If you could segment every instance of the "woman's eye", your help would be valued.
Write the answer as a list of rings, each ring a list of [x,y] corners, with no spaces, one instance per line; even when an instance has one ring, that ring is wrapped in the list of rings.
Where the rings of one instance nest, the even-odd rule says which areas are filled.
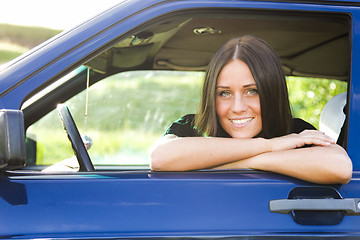
[[[246,95],[257,95],[258,94],[258,90],[256,89],[249,89],[246,91]]]
[[[231,95],[232,94],[228,91],[221,91],[220,93],[219,91],[219,96],[224,97],[230,97]]]

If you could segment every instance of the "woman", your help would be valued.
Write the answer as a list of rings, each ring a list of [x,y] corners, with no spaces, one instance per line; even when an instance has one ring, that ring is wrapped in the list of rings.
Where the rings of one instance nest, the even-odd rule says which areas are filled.
[[[274,172],[317,183],[327,184],[346,183],[350,181],[352,170],[352,164],[346,152],[329,137],[301,119],[292,119],[285,78],[282,71],[281,64],[274,50],[264,41],[252,36],[245,36],[241,38],[233,39],[224,44],[216,53],[210,63],[205,76],[202,97],[199,110],[196,115],[187,115],[170,126],[166,133],[153,147],[150,152],[151,168],[156,171],[182,171],[212,168],[225,169],[256,169]]]

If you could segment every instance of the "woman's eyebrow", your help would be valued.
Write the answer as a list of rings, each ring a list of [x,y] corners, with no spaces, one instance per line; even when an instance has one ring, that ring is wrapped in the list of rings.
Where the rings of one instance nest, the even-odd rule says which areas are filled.
[[[243,85],[244,88],[251,87],[255,86],[256,88],[256,83],[253,83],[249,84]]]
[[[231,87],[228,86],[216,86],[216,89],[221,88],[226,88],[227,89]]]
[[[256,83],[252,83],[244,85],[243,84],[243,88],[246,88],[255,86],[256,87],[257,86]],[[216,89],[221,88],[229,89],[231,87],[229,86],[224,86],[218,85],[220,86],[216,86]]]

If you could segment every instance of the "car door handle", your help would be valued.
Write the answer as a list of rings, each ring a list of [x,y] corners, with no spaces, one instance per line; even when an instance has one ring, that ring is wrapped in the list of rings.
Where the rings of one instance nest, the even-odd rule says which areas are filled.
[[[311,211],[343,211],[347,215],[360,215],[360,198],[347,198],[343,199],[287,199],[271,200],[269,203],[270,212],[286,214],[294,210]]]

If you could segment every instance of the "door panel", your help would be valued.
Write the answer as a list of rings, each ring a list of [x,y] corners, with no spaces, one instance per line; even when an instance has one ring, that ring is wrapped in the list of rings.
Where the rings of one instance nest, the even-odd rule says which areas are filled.
[[[4,215],[12,217],[2,224],[0,235],[11,234],[15,235],[20,232],[39,234],[70,232],[75,233],[89,232],[94,233],[116,233],[120,236],[139,235],[204,236],[218,236],[269,235],[306,234],[310,232],[338,234],[354,234],[360,223],[360,216],[347,216],[337,225],[301,225],[295,222],[289,214],[281,214],[270,212],[269,201],[286,198],[292,189],[299,186],[316,186],[301,181],[274,174],[248,170],[227,172],[190,172],[182,173],[122,172],[75,175],[53,175],[11,176],[8,184],[23,186],[23,195],[27,197],[27,202],[23,204],[12,204],[6,201],[4,197],[0,201],[0,206]],[[348,185],[340,186],[332,186],[345,198],[359,197],[357,174],[354,179]],[[6,185],[6,178],[0,180]],[[34,224],[25,224],[30,221]]]

